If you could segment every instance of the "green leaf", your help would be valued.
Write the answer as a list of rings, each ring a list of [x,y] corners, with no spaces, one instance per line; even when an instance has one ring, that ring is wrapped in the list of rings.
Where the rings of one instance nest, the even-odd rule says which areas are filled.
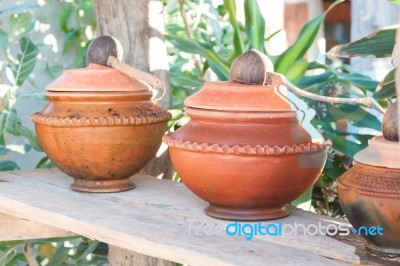
[[[223,5],[229,15],[229,21],[231,25],[232,25],[234,30],[233,37],[233,41],[236,57],[244,52],[244,44],[242,38],[240,34],[240,30],[238,22],[236,20],[236,1],[234,0],[224,0],[224,1]]]
[[[35,66],[37,58],[38,52],[39,52],[37,47],[28,37],[22,37],[19,42],[21,53],[17,55],[18,63],[15,68],[13,72],[15,80],[16,86],[21,86],[29,76],[33,70]]]
[[[22,136],[26,138],[32,147],[34,149],[38,151],[43,151],[34,133],[30,130],[22,125],[21,121],[18,117],[15,109],[13,109],[8,113],[7,120],[5,126],[5,131],[13,135],[18,136]]]
[[[87,256],[92,253],[93,253],[94,250],[98,247],[99,243],[98,241],[92,241],[88,247],[80,256],[77,260],[78,261],[76,262],[85,261]]]
[[[258,5],[257,0],[245,0],[244,4],[245,20],[245,28],[250,44],[250,48],[254,48],[261,52],[265,53],[264,39],[265,31],[265,21],[261,13]]]
[[[0,258],[0,264],[1,266],[5,266],[9,265],[9,264],[17,254],[17,251],[15,247],[12,247],[10,248],[4,252]]]
[[[394,4],[400,5],[400,0],[387,0],[390,2]]]
[[[290,67],[292,68],[287,69],[286,73],[284,74],[288,80],[295,84],[302,78],[307,70],[308,64],[306,59],[302,59],[297,61]]]
[[[328,113],[333,117],[334,121],[342,119],[345,119],[355,126],[362,127],[371,128],[380,131],[381,129],[381,123],[379,119],[375,116],[368,112],[363,108],[359,106],[349,105],[328,105]]]
[[[341,153],[351,158],[353,158],[355,154],[356,153],[362,149],[366,147],[366,145],[358,144],[349,140],[342,136],[339,136],[335,133],[330,132],[328,131],[324,131],[323,134],[331,140],[333,145],[333,148],[340,153]]]
[[[72,5],[69,5],[67,6],[61,10],[61,11],[58,18],[58,22],[60,27],[63,31],[63,32],[67,33],[70,31],[69,24],[68,26],[69,19],[74,10]]]
[[[373,97],[376,99],[384,99],[391,98],[396,96],[396,92],[395,75],[397,68],[394,68],[394,69],[390,71],[379,85],[381,88],[380,90],[374,93]]]
[[[63,53],[65,53],[69,50],[70,50],[74,43],[77,43],[75,42],[79,41],[79,30],[72,30],[67,33],[65,39],[64,38],[63,49]]]
[[[9,24],[10,34],[17,36],[20,35],[28,30],[30,25],[32,21],[32,15],[28,10],[27,12],[14,14],[10,15],[9,20]]]
[[[234,0],[224,0],[223,3],[223,5],[226,11],[228,12],[229,16],[229,20],[232,26],[233,25],[236,23],[236,1]]]
[[[8,47],[8,44],[9,36],[7,32],[0,28],[0,49],[3,49]]]
[[[215,51],[205,48],[197,42],[193,40],[181,38],[173,35],[168,35],[168,39],[178,50],[192,54],[198,54],[206,58],[207,62],[210,67],[221,80],[229,80],[229,65],[225,61],[221,59]]]
[[[18,165],[15,162],[7,160],[5,161],[0,161],[0,171],[11,171],[20,169]]]
[[[287,69],[291,67],[294,62],[304,57],[304,56],[315,40],[318,34],[321,25],[324,19],[326,14],[334,7],[338,4],[344,2],[344,0],[338,0],[333,3],[330,6],[326,11],[317,17],[307,23],[302,29],[295,43],[292,45],[283,53],[278,57],[275,63],[275,71],[279,73],[286,73]]]
[[[55,253],[51,258],[47,264],[48,265],[62,265],[65,260],[67,259],[70,249],[63,246],[63,245],[58,247]]]
[[[295,200],[291,202],[292,205],[305,210],[310,210],[311,205],[312,193],[313,189],[311,186],[305,193]]]
[[[326,56],[331,57],[338,57],[347,58],[361,56],[377,57],[378,58],[387,57],[391,57],[394,48],[396,31],[399,25],[394,25],[392,26],[386,27],[363,38],[359,40],[349,43],[335,46],[331,50],[326,53]]]

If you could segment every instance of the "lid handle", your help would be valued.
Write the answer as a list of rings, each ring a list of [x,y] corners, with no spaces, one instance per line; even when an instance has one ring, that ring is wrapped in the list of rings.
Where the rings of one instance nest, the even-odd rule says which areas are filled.
[[[335,104],[348,104],[355,105],[359,104],[371,108],[383,114],[385,113],[384,109],[379,104],[376,100],[371,97],[356,98],[348,98],[330,97],[314,94],[301,89],[288,81],[284,75],[275,72],[271,60],[264,54],[254,49],[253,49],[236,58],[231,67],[230,72],[230,78],[235,81],[246,84],[257,85],[262,85],[267,84],[276,87],[283,85],[295,93],[304,97],[318,101],[328,102]]]
[[[91,43],[89,47],[87,56],[90,63],[93,63],[111,67],[124,74],[130,77],[146,83],[159,88],[165,88],[162,80],[155,76],[146,72],[139,70],[129,65],[121,63],[122,58],[123,54],[123,49],[121,44],[115,37],[109,36],[101,36],[94,39]]]

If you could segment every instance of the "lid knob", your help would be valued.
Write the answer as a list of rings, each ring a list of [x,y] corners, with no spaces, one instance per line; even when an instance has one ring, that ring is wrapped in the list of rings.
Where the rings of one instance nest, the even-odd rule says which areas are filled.
[[[101,36],[94,39],[91,43],[88,49],[87,57],[89,62],[101,65],[108,66],[108,60],[110,56],[117,58],[120,63],[123,56],[123,49],[121,43],[115,38],[111,36]]]
[[[398,107],[397,101],[393,103],[392,103],[387,110],[383,118],[382,129],[383,135],[386,140],[390,141],[394,141],[398,142],[399,140],[399,135],[398,126],[399,122]]]

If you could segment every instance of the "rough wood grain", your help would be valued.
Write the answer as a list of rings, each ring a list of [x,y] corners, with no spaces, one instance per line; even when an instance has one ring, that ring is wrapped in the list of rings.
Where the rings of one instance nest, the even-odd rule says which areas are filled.
[[[108,260],[111,266],[150,266],[148,265],[157,266],[175,266],[176,263],[160,259],[154,257],[144,256],[141,254],[114,246],[109,246],[109,253]]]
[[[276,237],[258,236],[248,242],[241,236],[232,237],[225,234],[225,228],[230,222],[217,220],[206,216],[202,210],[207,204],[193,195],[184,185],[165,180],[158,180],[153,177],[138,175],[133,178],[137,188],[127,192],[104,194],[89,194],[72,192],[69,188],[72,179],[57,170],[34,170],[36,171],[0,172],[0,179],[7,181],[0,184],[0,212],[49,225],[55,225],[60,228],[125,249],[150,256],[191,265],[263,265],[267,262],[271,265],[339,265],[346,263],[358,264],[361,260],[355,253],[356,247],[326,236],[294,236]],[[312,224],[325,224],[336,223],[349,224],[342,220],[334,219],[291,208],[291,216],[273,222]]]
[[[71,236],[76,235],[72,233],[58,228],[27,220],[0,213],[0,241],[8,241],[28,239],[34,239],[51,238]]]
[[[152,73],[162,79],[165,86],[164,97],[157,103],[165,109],[170,109],[172,100],[171,95],[168,59],[166,46],[164,40],[164,28],[163,5],[162,0],[138,0],[134,1],[124,0],[95,0],[97,25],[98,25],[98,35],[111,35],[117,38],[121,42],[124,51],[123,62],[144,71]],[[142,173],[166,179],[171,179],[173,172],[168,153],[165,148],[161,148],[157,156],[153,159],[143,168]],[[164,94],[160,89],[158,97]]]

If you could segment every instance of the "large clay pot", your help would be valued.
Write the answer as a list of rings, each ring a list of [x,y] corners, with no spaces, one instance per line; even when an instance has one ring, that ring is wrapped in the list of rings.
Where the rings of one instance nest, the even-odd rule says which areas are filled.
[[[353,167],[341,176],[338,180],[338,194],[341,205],[346,216],[355,229],[363,228],[358,233],[367,240],[367,248],[379,252],[393,254],[400,254],[400,146],[398,142],[389,141],[381,136],[371,140],[369,146],[355,155],[354,159],[355,163]],[[381,226],[383,235],[372,232],[372,234],[366,233],[364,228]]]
[[[311,126],[310,121],[315,112],[282,86],[278,88],[266,85],[247,85],[233,82],[222,82],[206,83],[203,89],[185,100],[186,112],[191,118],[190,122],[176,131],[164,137],[164,142],[168,144],[173,165],[186,186],[199,197],[209,202],[205,212],[212,217],[231,220],[263,220],[280,218],[289,215],[284,205],[295,199],[312,186],[322,171],[327,155],[325,141],[316,129]]]
[[[76,180],[71,186],[72,190],[87,192],[113,192],[126,190],[134,188],[134,184],[128,178],[138,172],[156,153],[161,143],[161,139],[166,129],[166,123],[170,118],[170,114],[151,101],[152,93],[146,85],[111,68],[94,64],[90,64],[86,69],[67,70],[46,88],[46,96],[50,103],[40,112],[32,115],[38,139],[48,157],[64,172]]]

